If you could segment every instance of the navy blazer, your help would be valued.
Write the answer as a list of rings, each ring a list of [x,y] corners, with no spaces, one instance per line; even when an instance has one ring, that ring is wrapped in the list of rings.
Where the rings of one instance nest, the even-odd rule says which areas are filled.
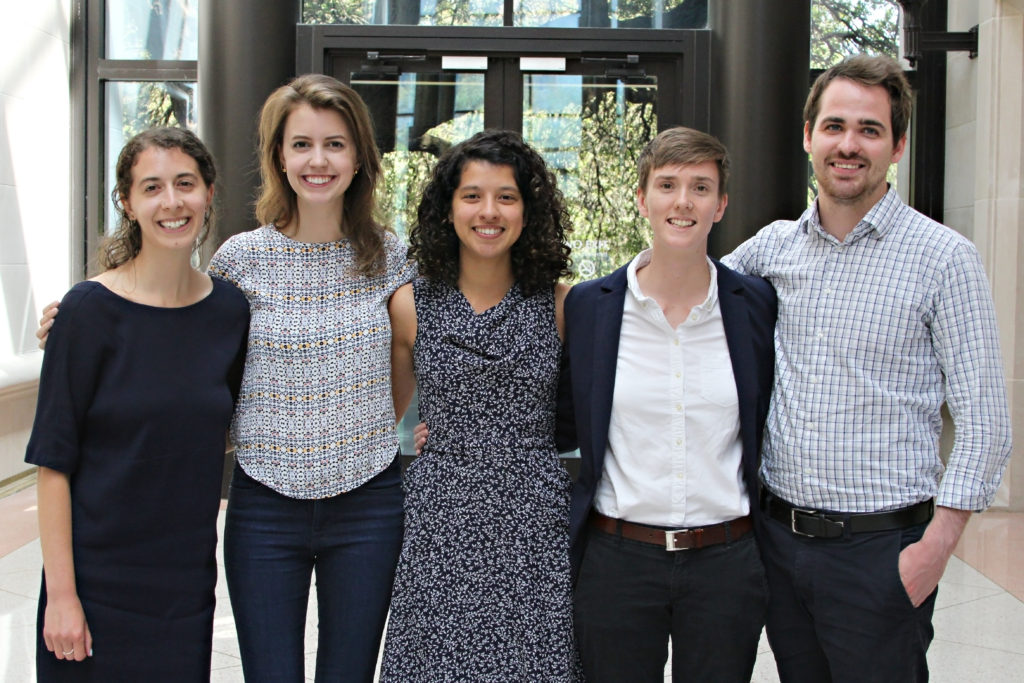
[[[568,294],[564,306],[566,335],[559,389],[557,442],[562,452],[578,447],[581,453],[580,473],[572,491],[570,526],[573,575],[577,574],[586,541],[587,520],[603,470],[612,404],[620,334],[627,283],[627,265],[604,277],[575,285]],[[760,446],[771,394],[774,369],[774,330],[777,312],[776,294],[771,285],[761,278],[739,274],[715,260],[721,313],[738,394],[743,476],[751,501],[752,512],[757,510]]]

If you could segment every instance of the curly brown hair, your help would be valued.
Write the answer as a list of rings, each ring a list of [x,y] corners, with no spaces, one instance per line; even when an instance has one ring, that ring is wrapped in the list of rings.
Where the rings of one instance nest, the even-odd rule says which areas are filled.
[[[132,137],[121,150],[115,168],[115,186],[110,196],[118,216],[118,227],[101,245],[98,259],[101,266],[107,270],[115,268],[135,258],[140,252],[142,245],[141,229],[138,222],[129,217],[123,203],[129,196],[133,180],[132,173],[135,164],[142,152],[151,147],[166,149],[179,149],[196,161],[200,176],[207,187],[213,187],[217,175],[213,157],[202,141],[192,131],[171,127],[159,127],[146,130]],[[208,236],[213,220],[213,210],[211,205],[207,210],[195,247],[199,247]]]
[[[281,149],[285,124],[292,111],[304,104],[318,110],[330,110],[338,113],[348,128],[356,148],[356,160],[359,171],[345,192],[343,214],[344,235],[350,241],[356,256],[357,270],[364,276],[378,275],[384,271],[386,254],[384,234],[389,230],[375,220],[374,192],[381,173],[381,162],[368,109],[359,95],[350,87],[331,77],[320,74],[305,74],[297,77],[271,94],[263,105],[259,123],[259,143],[261,186],[255,209],[256,216],[261,224],[288,224],[297,213],[297,197],[281,167]]]
[[[454,194],[459,185],[464,167],[469,161],[483,161],[495,165],[511,167],[524,204],[523,232],[511,249],[512,272],[525,297],[554,286],[560,278],[571,275],[570,248],[565,240],[572,227],[563,196],[552,173],[540,155],[515,132],[502,130],[485,130],[452,147],[441,156],[423,193],[417,212],[417,221],[410,233],[410,257],[416,259],[420,274],[456,287],[459,274],[459,240],[449,220]]]

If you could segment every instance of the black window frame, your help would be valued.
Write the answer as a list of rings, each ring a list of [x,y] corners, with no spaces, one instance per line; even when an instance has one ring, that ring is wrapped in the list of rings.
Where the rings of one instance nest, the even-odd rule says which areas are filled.
[[[73,0],[73,14],[71,34],[71,78],[70,86],[73,127],[71,138],[71,168],[72,278],[77,281],[91,274],[95,265],[94,258],[104,237],[104,217],[111,208],[104,184],[105,154],[105,118],[106,112],[105,87],[108,82],[198,82],[198,60],[127,60],[106,58],[106,0]]]

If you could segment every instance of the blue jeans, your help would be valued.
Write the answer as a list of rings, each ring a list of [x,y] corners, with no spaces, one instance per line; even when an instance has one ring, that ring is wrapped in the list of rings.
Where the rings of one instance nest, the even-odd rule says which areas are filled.
[[[403,533],[403,519],[400,465],[398,457],[386,470],[356,489],[324,500],[302,500],[285,497],[251,478],[236,464],[231,485],[224,537],[225,572],[237,631],[245,681],[249,683],[267,681],[290,683],[304,681],[304,631],[312,572],[316,573],[319,627],[315,681],[372,681]]]

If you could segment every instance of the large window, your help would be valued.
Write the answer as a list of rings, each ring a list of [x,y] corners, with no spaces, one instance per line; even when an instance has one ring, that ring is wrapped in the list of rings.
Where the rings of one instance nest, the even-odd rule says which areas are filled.
[[[853,55],[863,53],[888,55],[895,58],[899,58],[899,3],[895,0],[811,0],[811,15],[810,65],[813,76]],[[812,203],[817,193],[817,187],[810,161],[808,159],[808,206]],[[888,167],[887,181],[894,186],[898,186],[901,174],[898,165]]]
[[[76,147],[79,151],[86,199],[76,205],[76,224],[86,226],[84,271],[88,272],[100,240],[114,228],[116,220],[110,198],[114,185],[114,169],[119,151],[129,137],[149,127],[165,125],[194,129],[197,124],[196,86],[198,42],[197,38],[198,0],[77,0],[77,16],[84,18],[86,34],[77,48],[86,66],[77,85],[84,100],[85,127],[76,135]]]
[[[897,0],[811,0],[811,28],[810,65],[812,69],[827,69],[850,55],[861,53],[884,54],[898,58],[899,42],[899,6]]]
[[[503,26],[573,28],[703,28],[707,25],[707,0],[303,0],[303,22],[311,24],[395,24],[433,26]]]

